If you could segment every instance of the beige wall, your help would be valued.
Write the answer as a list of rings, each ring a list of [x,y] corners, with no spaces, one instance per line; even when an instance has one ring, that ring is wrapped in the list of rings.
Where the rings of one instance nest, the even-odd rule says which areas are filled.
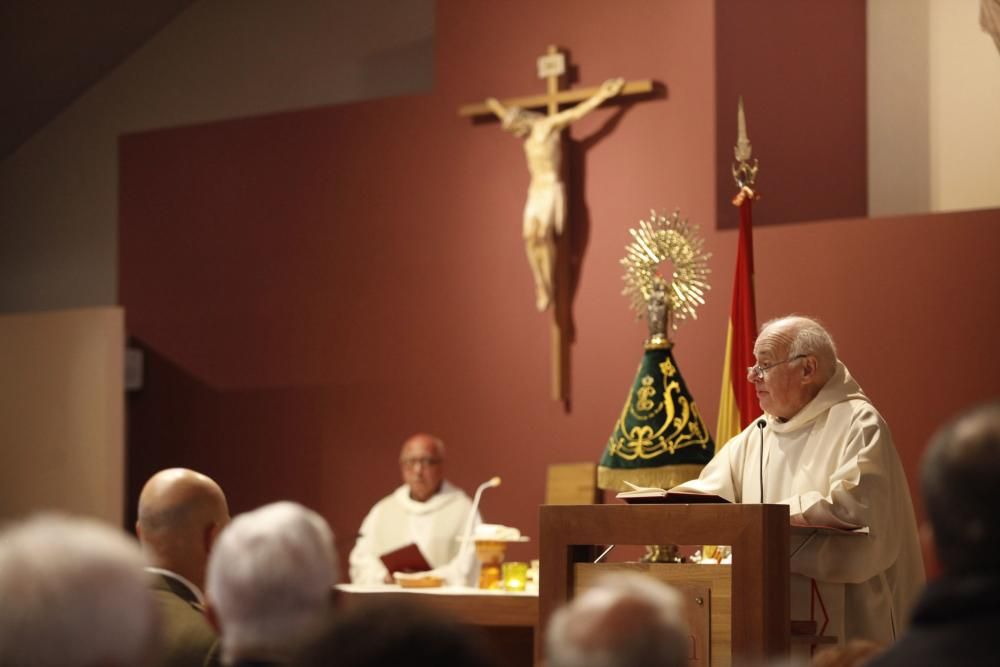
[[[868,210],[870,215],[884,215],[930,210],[928,62],[929,56],[929,8],[926,0],[869,0],[867,10],[868,173]],[[901,15],[906,15],[908,20],[898,20]]]
[[[987,208],[1000,206],[1000,55],[992,39],[979,25],[979,0],[930,0],[930,23],[931,27],[930,60],[931,211]]]
[[[1000,206],[1000,101],[1000,57],[992,40],[979,26],[979,0],[868,0],[868,28],[869,216],[988,208]]]
[[[0,316],[0,441],[0,520],[39,510],[60,510],[100,517],[120,526],[123,520],[124,468],[123,397],[123,314],[121,308],[97,308],[33,314]]]
[[[117,303],[117,139],[122,133],[425,91],[432,86],[433,0],[297,0],[290,4],[276,0],[201,0],[192,6],[0,165],[0,313],[110,304]]]

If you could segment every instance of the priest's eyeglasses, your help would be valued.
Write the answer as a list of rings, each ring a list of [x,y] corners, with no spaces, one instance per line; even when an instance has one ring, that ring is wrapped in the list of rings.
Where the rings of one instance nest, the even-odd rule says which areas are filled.
[[[804,354],[800,354],[784,360],[767,365],[758,364],[747,368],[747,379],[752,382],[761,381],[765,379],[766,372],[777,366],[797,360],[809,356]]]
[[[425,468],[438,465],[442,463],[442,459],[437,457],[413,457],[409,458],[403,458],[399,460],[402,467],[409,468],[415,468],[421,465]]]

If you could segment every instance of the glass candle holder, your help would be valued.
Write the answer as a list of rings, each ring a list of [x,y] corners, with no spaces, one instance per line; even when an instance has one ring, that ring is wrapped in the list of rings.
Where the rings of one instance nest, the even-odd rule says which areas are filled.
[[[528,564],[524,562],[511,561],[502,563],[502,577],[504,590],[517,592],[524,591],[526,587]]]
[[[503,582],[501,566],[503,562],[506,549],[506,542],[494,540],[476,540],[475,544],[477,556],[481,564],[478,586],[482,589],[503,589]]]

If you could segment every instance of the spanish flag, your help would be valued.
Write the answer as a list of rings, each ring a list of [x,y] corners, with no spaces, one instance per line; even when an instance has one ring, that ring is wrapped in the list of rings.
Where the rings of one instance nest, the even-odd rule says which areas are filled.
[[[745,186],[734,201],[739,207],[740,218],[736,266],[731,311],[728,326],[719,413],[715,441],[717,449],[753,422],[761,413],[752,385],[746,379],[747,368],[754,365],[753,349],[756,333],[752,231],[752,208],[753,193]]]

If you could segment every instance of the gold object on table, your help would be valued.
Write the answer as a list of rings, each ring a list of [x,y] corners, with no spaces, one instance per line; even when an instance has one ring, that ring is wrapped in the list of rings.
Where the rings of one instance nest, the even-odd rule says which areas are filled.
[[[443,586],[444,580],[440,577],[424,574],[417,574],[395,573],[393,576],[397,584],[404,588],[434,588]]]
[[[503,587],[501,567],[505,557],[507,542],[500,540],[483,540],[477,539],[475,543],[476,553],[481,565],[478,588],[496,590]]]

